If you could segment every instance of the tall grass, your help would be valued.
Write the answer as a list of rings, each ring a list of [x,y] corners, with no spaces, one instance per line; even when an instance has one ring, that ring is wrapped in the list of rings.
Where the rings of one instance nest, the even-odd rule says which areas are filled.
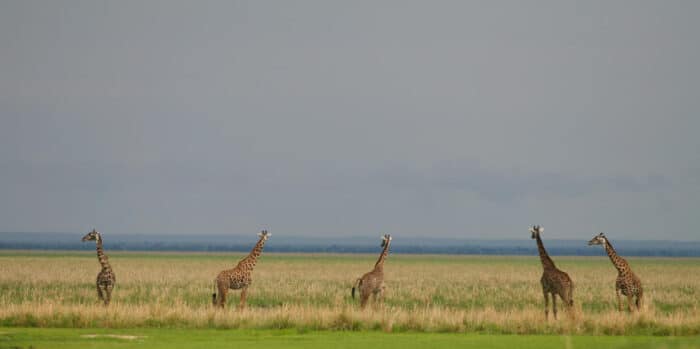
[[[159,253],[155,254],[110,253],[110,261],[118,278],[112,302],[108,309],[98,304],[94,283],[99,267],[93,254],[32,253],[0,252],[0,325],[48,327],[115,327],[272,328],[403,331],[508,333],[529,334],[625,334],[700,335],[700,259],[662,259],[630,258],[630,263],[644,283],[646,297],[643,311],[631,315],[618,312],[614,290],[616,271],[606,258],[556,257],[559,267],[569,273],[575,284],[575,310],[567,314],[560,301],[560,321],[544,321],[543,300],[539,279],[542,271],[537,257],[412,256],[391,255],[385,267],[387,290],[384,304],[365,311],[358,310],[357,301],[350,298],[350,286],[356,278],[370,269],[376,256],[360,255],[309,255],[263,254],[254,272],[246,310],[236,310],[239,293],[231,290],[227,309],[212,310],[213,277],[221,270],[232,267],[242,255],[218,254]]]

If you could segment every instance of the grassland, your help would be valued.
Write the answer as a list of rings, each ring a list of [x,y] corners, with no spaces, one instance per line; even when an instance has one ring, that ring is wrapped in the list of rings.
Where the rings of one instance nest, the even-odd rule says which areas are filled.
[[[104,349],[117,348],[121,349],[142,348],[154,349],[163,348],[187,348],[191,347],[212,349],[223,348],[302,348],[306,349],[321,348],[382,348],[386,349],[397,348],[404,349],[429,347],[433,349],[461,347],[487,349],[491,348],[506,349],[519,348],[523,349],[574,348],[632,348],[639,349],[662,348],[690,349],[700,347],[700,337],[603,336],[552,336],[530,335],[526,336],[440,333],[397,333],[334,331],[309,332],[301,333],[294,330],[238,330],[182,329],[175,331],[167,329],[47,329],[25,328],[0,328],[0,348],[47,348],[56,349],[97,348]]]
[[[70,252],[28,252],[0,251],[0,327],[129,328],[237,329],[242,330],[292,330],[300,334],[326,330],[369,330],[388,332],[446,332],[492,334],[626,335],[684,336],[700,334],[700,259],[675,259],[629,258],[629,262],[644,282],[646,299],[643,311],[632,315],[618,312],[614,292],[616,272],[607,258],[557,257],[554,261],[574,279],[576,308],[571,316],[560,310],[561,321],[544,321],[540,283],[541,267],[537,257],[414,256],[391,255],[386,265],[387,291],[384,305],[363,311],[358,309],[357,301],[349,298],[352,281],[372,267],[376,255],[312,255],[264,254],[259,261],[249,293],[247,309],[241,311],[235,308],[238,292],[231,293],[228,308],[222,311],[211,309],[212,278],[221,270],[232,267],[243,254],[151,253],[108,253],[118,279],[111,306],[106,309],[97,302],[94,281],[99,267],[94,253]]]

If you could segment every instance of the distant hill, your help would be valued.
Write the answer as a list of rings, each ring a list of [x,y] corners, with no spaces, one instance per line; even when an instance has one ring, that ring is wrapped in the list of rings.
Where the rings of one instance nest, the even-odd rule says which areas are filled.
[[[136,234],[116,234],[105,236],[105,247],[110,250],[135,251],[249,251],[257,239],[254,235],[158,235]],[[515,240],[491,240],[444,238],[424,238],[407,237],[394,239],[391,252],[398,253],[427,254],[514,255],[537,255],[537,250],[534,242],[529,239]],[[310,237],[277,235],[273,234],[266,247],[267,252],[316,252],[339,253],[376,253],[379,249],[380,237],[357,236],[351,237]],[[0,233],[0,249],[81,250],[94,250],[94,244],[81,243],[82,233]],[[628,256],[700,257],[700,241],[653,241],[615,240],[614,245],[620,254]],[[596,256],[605,255],[601,247],[589,247],[586,240],[546,240],[545,244],[551,255]]]

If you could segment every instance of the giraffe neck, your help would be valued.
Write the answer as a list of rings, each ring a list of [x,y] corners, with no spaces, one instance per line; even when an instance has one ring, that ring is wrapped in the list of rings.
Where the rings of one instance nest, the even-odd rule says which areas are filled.
[[[611,261],[618,271],[618,272],[622,273],[629,268],[627,262],[621,257],[617,254],[613,247],[607,239],[605,239],[605,249]]]
[[[379,257],[375,265],[375,270],[383,270],[383,266],[387,256],[388,256],[390,241],[387,241],[382,252]]]
[[[263,250],[265,242],[264,236],[260,238],[260,239],[251,251],[249,255],[239,262],[239,266],[243,268],[248,270],[252,270],[256,263],[257,259],[261,254]]]
[[[539,235],[538,233],[536,236],[536,240],[538,248],[539,254],[543,267],[545,270],[550,269],[556,269],[554,262],[552,261],[547,252],[545,248]]]
[[[98,260],[103,270],[107,270],[112,268],[111,267],[108,262],[108,257],[105,255],[103,247],[102,239],[100,235],[99,234],[96,240],[96,248]]]

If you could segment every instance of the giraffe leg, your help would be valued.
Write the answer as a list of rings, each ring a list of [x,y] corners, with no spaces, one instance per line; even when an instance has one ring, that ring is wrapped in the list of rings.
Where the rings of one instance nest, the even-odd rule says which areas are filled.
[[[244,309],[246,305],[247,289],[247,287],[243,287],[241,291],[241,296],[239,304],[239,309]]]
[[[225,307],[228,290],[228,288],[220,287],[218,289],[217,302],[216,306],[221,308]]]
[[[544,303],[544,308],[545,318],[548,319],[549,309],[549,294],[545,291],[543,289]]]
[[[382,286],[379,293],[378,292],[378,297],[377,299],[379,303],[383,303],[384,301],[385,290],[385,286]]]
[[[643,291],[640,286],[640,288],[637,293],[635,303],[638,310],[641,310],[642,306],[643,298]]]
[[[642,295],[640,292],[636,297],[635,303],[637,308],[637,310],[641,310],[642,304]]]
[[[111,300],[111,295],[113,287],[114,286],[110,284],[105,286],[104,294],[105,294],[104,300],[104,304],[105,306],[109,305],[109,304]]]
[[[383,300],[383,288],[381,288],[376,292],[375,292],[372,294],[374,307],[378,309],[380,307]]]
[[[96,288],[98,297],[98,301],[104,301],[104,298],[102,290],[98,282],[96,285]]]
[[[557,294],[555,293],[551,293],[552,303],[552,308],[553,316],[556,321],[557,318]]]
[[[360,303],[361,309],[364,309],[366,306],[369,300],[370,295],[372,295],[368,292],[364,291],[362,291],[360,295],[361,305]]]
[[[634,312],[633,305],[632,306],[633,300],[633,295],[631,294],[627,296],[627,300],[629,312],[632,313]]]
[[[573,287],[568,288],[567,298],[566,302],[570,309],[571,308],[574,306],[573,293]]]
[[[565,291],[564,296],[562,299],[565,304],[564,304],[567,311],[567,315],[570,319],[574,319],[576,318],[576,314],[574,310],[574,304],[572,290],[574,288],[569,288],[569,289]]]
[[[619,288],[616,288],[616,293],[618,304],[618,308],[621,313],[623,310],[623,308],[621,296],[621,292]]]

